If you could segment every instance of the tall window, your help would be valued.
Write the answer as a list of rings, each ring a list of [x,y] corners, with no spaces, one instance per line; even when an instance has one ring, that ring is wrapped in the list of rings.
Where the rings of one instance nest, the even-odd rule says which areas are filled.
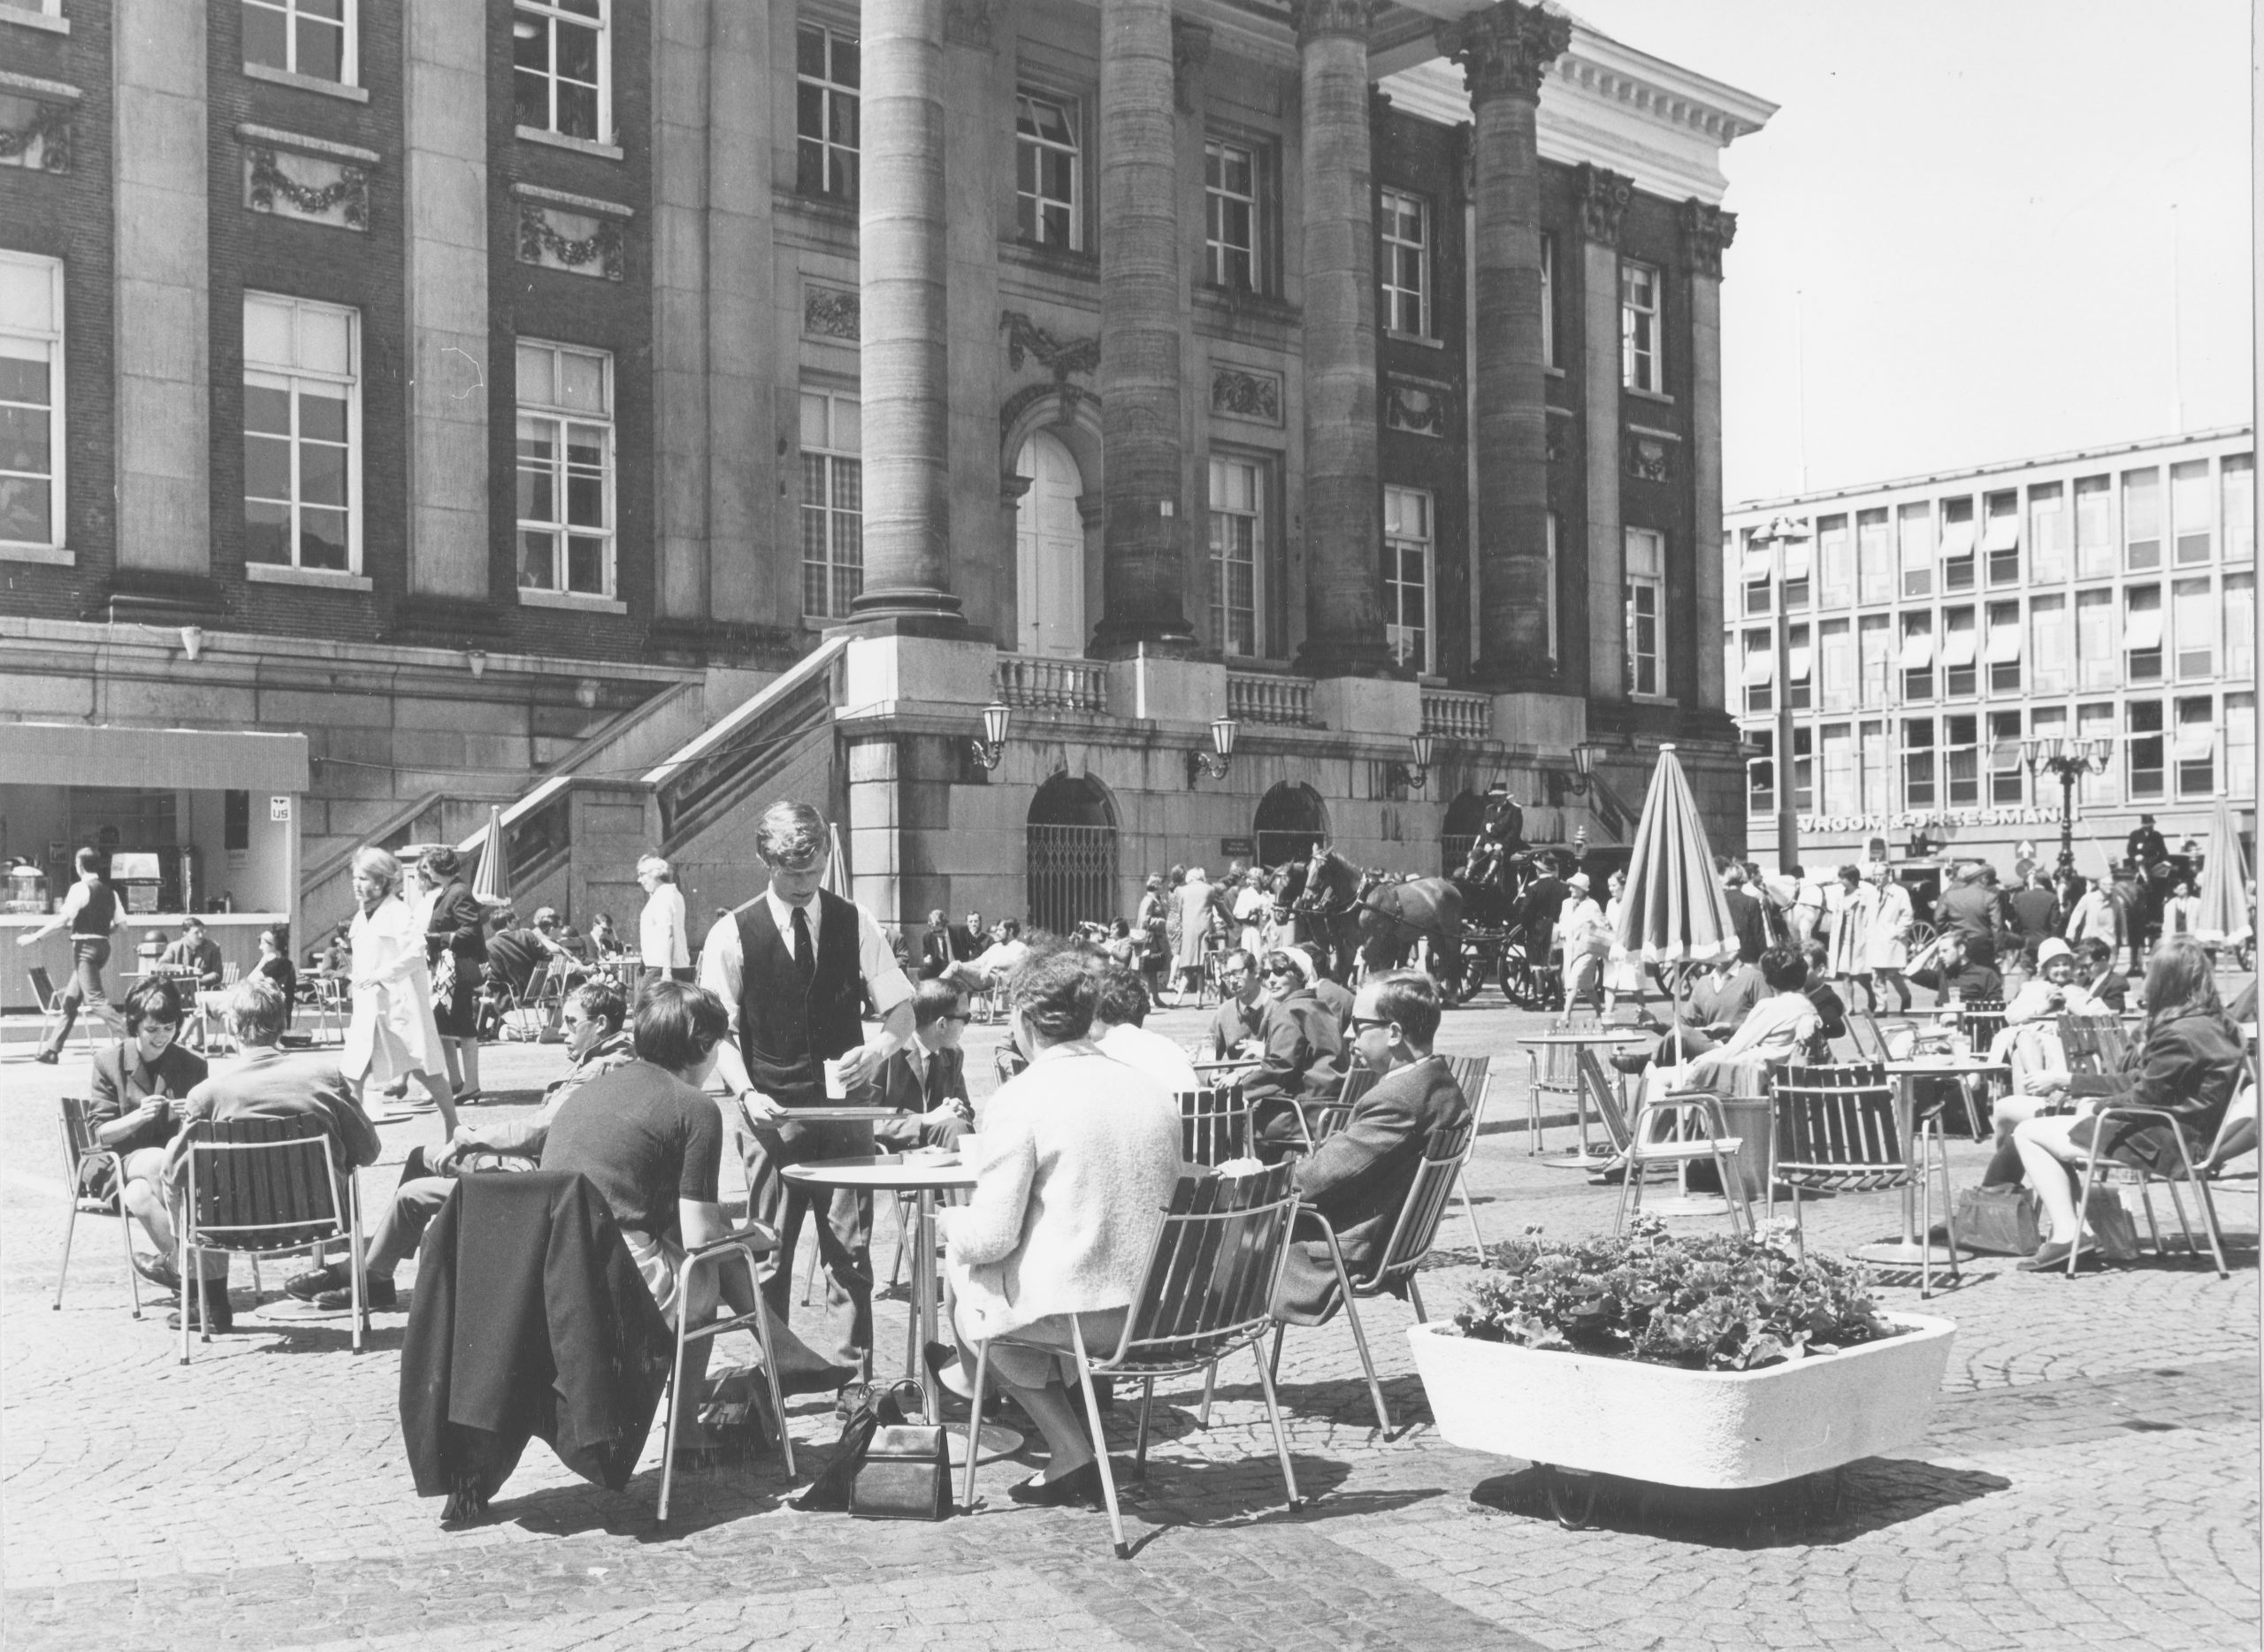
[[[2128,680],[2132,683],[2160,681],[2163,673],[2163,617],[2161,588],[2158,585],[2130,586],[2125,592],[2123,640]]]
[[[1855,746],[1852,727],[1846,723],[1825,724],[1820,731],[1822,766],[1821,811],[1827,814],[1847,814],[1860,807]]]
[[[1744,591],[1743,612],[1748,616],[1771,613],[1774,600],[1774,560],[1771,544],[1762,539],[1755,529],[1742,530],[1743,553],[1741,578]]]
[[[2029,543],[2031,577],[2038,582],[2062,582],[2069,576],[2070,532],[2062,483],[2032,485],[2029,491]]]
[[[1761,754],[1747,761],[1748,812],[1761,815],[1775,809],[1775,773],[1773,730],[1763,729],[1744,731],[1744,741],[1757,747]]]
[[[1812,810],[1816,807],[1814,741],[1813,730],[1802,724],[1794,730],[1793,792],[1794,806],[1796,810]]]
[[[2077,478],[2074,485],[2077,576],[2083,579],[2112,574],[2115,565],[2111,479],[2107,475]]]
[[[2224,631],[2224,671],[2228,679],[2246,680],[2254,677],[2257,628],[2254,576],[2251,574],[2228,575],[2223,580],[2222,606]]]
[[[2104,738],[2113,744],[2116,732],[2116,707],[2109,702],[2077,706],[2077,738],[2092,741]],[[2094,776],[2087,784],[2091,803],[2102,806],[2121,802],[2122,768],[2111,766],[2106,772]]]
[[[1744,631],[1741,678],[1745,688],[1745,708],[1748,715],[1761,715],[1774,709],[1775,661],[1772,632],[1766,629],[1753,629]]]
[[[2227,693],[2224,700],[2225,784],[2230,795],[2237,798],[2253,797],[2256,792],[2256,698],[2253,692]]]
[[[818,25],[802,23],[797,30],[797,189],[803,195],[853,202],[858,195],[860,106],[859,42],[854,34]]]
[[[2173,590],[2173,618],[2176,677],[2184,682],[2211,678],[2215,672],[2220,617],[2209,579],[2202,577],[2177,581]]]
[[[2176,700],[2175,759],[2176,765],[2176,790],[2180,799],[2208,798],[2214,791],[2216,731],[2213,697],[2202,695]]]
[[[1894,700],[1896,654],[1893,616],[1882,614],[1860,616],[1858,633],[1859,703],[1868,707],[1885,707]]]
[[[1213,455],[1210,463],[1209,497],[1212,635],[1222,655],[1254,656],[1259,653],[1259,568],[1264,544],[1265,476],[1258,463]]]
[[[2125,568],[2130,571],[2148,571],[2162,566],[2161,477],[2159,470],[2152,468],[2124,472],[2122,478],[2122,494]]]
[[[2210,561],[2212,503],[2208,460],[2203,459],[2173,465],[2170,471],[2171,510],[2175,562],[2181,566],[2205,564]]]
[[[1543,233],[1540,243],[1541,285],[1541,325],[1544,366],[1556,366],[1555,315],[1555,260],[1556,241],[1553,235]]]
[[[1629,528],[1625,531],[1625,615],[1627,689],[1634,695],[1660,696],[1665,694],[1664,615],[1664,534],[1652,529]]]
[[[2019,547],[2020,523],[2017,492],[2008,491],[1985,497],[1982,549],[1988,561],[1988,582],[1992,588],[2020,584],[2021,564]]]
[[[1893,752],[1889,738],[1889,725],[1881,720],[1867,720],[1860,724],[1859,736],[1862,796],[1858,807],[1866,811],[1884,811],[1894,808],[1893,792]]]
[[[1387,645],[1398,666],[1421,672],[1434,671],[1433,516],[1431,493],[1421,490],[1388,486],[1384,489],[1385,581]]]
[[[1970,714],[1945,717],[1943,736],[1947,806],[1954,807],[1973,807],[1979,802],[1980,781],[1977,717]]]
[[[248,291],[244,295],[245,553],[248,562],[341,572],[358,572],[358,313],[353,310]]]
[[[1859,511],[1857,518],[1857,552],[1860,600],[1865,603],[1892,601],[1897,586],[1888,513],[1884,508]]]
[[[1908,702],[1929,701],[1934,698],[1935,683],[1932,616],[1927,610],[1903,614],[1900,659],[1901,698]]]
[[[2254,557],[2255,513],[2253,455],[2228,455],[2221,463],[2221,498],[2224,542],[2224,560],[2230,563],[2247,563]]]
[[[1901,590],[1904,598],[1922,598],[1932,593],[1935,552],[1931,506],[1924,501],[1901,505],[1897,513],[1897,532],[1901,573]]]
[[[1931,717],[1905,718],[1901,720],[1902,777],[1904,807],[1909,809],[1926,809],[1937,806],[1935,723]]]
[[[1383,324],[1388,331],[1414,337],[1429,337],[1430,246],[1428,203],[1419,196],[1393,189],[1380,192]],[[1547,311],[1544,274],[1544,317]],[[1549,358],[1544,338],[1544,362]]]
[[[348,85],[356,83],[354,0],[242,0],[242,41],[245,63]]]
[[[1659,272],[1654,266],[1625,259],[1620,265],[1623,380],[1625,387],[1645,392],[1662,392],[1664,386],[1661,356],[1661,292]]]
[[[1023,240],[1037,244],[1075,249],[1082,246],[1081,157],[1076,111],[1067,103],[1023,92],[1017,98],[1017,204],[1019,233]]]
[[[1786,612],[1804,611],[1809,608],[1812,577],[1814,542],[1812,537],[1788,539],[1782,546],[1783,601]]]
[[[64,435],[63,264],[59,260],[0,250],[0,544],[60,550],[65,543],[63,503]]]
[[[2128,795],[2131,801],[2160,799],[2163,796],[2165,755],[2163,732],[2163,705],[2158,700],[2128,702],[2125,707],[2125,738],[2123,744],[2127,757]]]
[[[610,136],[608,81],[609,72],[609,0],[514,0],[514,79],[516,120],[519,126],[593,141],[606,141]]]
[[[1823,706],[1829,710],[1843,710],[1852,707],[1857,701],[1857,663],[1855,636],[1848,619],[1824,620],[1818,627],[1818,650]]]
[[[1810,628],[1806,623],[1790,626],[1787,640],[1786,703],[1788,709],[1798,711],[1812,709],[1814,662]]]
[[[2032,686],[2038,692],[2064,692],[2074,686],[2074,640],[2065,592],[2039,594],[2031,599],[2030,613]]]
[[[1258,242],[1260,164],[1259,153],[1250,146],[1212,139],[1205,143],[1206,239],[1207,278],[1211,285],[1235,291],[1260,291],[1262,272]]]
[[[1950,698],[1970,697],[1977,692],[1977,644],[1975,611],[1970,606],[1944,611],[1941,662],[1946,670],[1945,696]]]
[[[1986,662],[1988,666],[1989,687],[1992,693],[2018,692],[2022,685],[2022,631],[2020,605],[2017,601],[1991,602],[1987,610]]]
[[[1941,503],[1941,535],[1940,552],[1943,566],[1943,589],[1947,592],[1970,592],[1976,584],[1975,528],[1972,500],[1969,497],[1945,499]]]
[[[2111,688],[2119,681],[2121,663],[2115,642],[2115,593],[2110,590],[2080,591],[2077,596],[2076,625],[2076,648],[2079,687],[2086,689]]]
[[[2016,710],[1988,713],[1988,802],[1992,806],[2018,806],[2025,802],[2024,770],[2022,760],[2023,713]]]
[[[516,349],[518,585],[524,590],[612,598],[616,594],[614,449],[609,354],[523,340]]]
[[[853,393],[805,387],[800,394],[801,510],[804,614],[811,617],[845,618],[862,588],[860,403]]]
[[[1822,606],[1830,609],[1841,608],[1855,602],[1856,587],[1855,551],[1847,518],[1844,514],[1818,517],[1817,524],[1817,570]]]

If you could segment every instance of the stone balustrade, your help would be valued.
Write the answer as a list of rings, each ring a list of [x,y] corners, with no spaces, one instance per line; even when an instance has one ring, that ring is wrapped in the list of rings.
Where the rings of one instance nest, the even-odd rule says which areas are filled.
[[[1105,710],[1105,665],[1089,660],[1001,654],[998,658],[994,685],[999,701],[1013,707],[1097,713]]]
[[[1422,727],[1435,737],[1480,742],[1492,737],[1492,700],[1488,695],[1426,688],[1421,694]]]
[[[1311,678],[1229,671],[1227,676],[1228,714],[1238,723],[1301,726],[1312,725],[1314,683]]]

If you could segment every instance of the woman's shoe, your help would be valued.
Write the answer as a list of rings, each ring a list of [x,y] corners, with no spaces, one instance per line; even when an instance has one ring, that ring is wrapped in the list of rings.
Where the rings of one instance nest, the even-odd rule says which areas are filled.
[[[2017,1272],[2045,1272],[2065,1266],[2073,1250],[2071,1243],[2047,1242],[2040,1246],[2036,1253],[2016,1264]]]
[[[1105,1507],[1099,1465],[1097,1458],[1051,1482],[1039,1476],[1009,1488],[1009,1495],[1013,1502],[1030,1506],[1084,1506],[1098,1509]]]

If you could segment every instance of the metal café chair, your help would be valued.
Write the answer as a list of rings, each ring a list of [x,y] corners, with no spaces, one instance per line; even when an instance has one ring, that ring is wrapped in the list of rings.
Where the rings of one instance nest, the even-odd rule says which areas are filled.
[[[2229,1277],[2221,1228],[2211,1192],[2211,1182],[2232,1160],[2257,1149],[2259,1143],[2257,1086],[2253,1075],[2244,1076],[2207,1153],[2197,1163],[2174,1116],[2162,1110],[2129,1105],[2105,1106],[2095,1114],[2094,1142],[2111,1120],[2155,1120],[2166,1123],[2177,1141],[2182,1174],[2165,1174],[2095,1152],[2085,1155],[2084,1182],[2076,1205],[2078,1212],[2087,1209],[2091,1194],[2107,1172],[2137,1181],[2155,1254],[2167,1255],[2151,1199],[2151,1187],[2159,1182],[2168,1191],[2190,1255],[2199,1256],[2199,1247],[2178,1191],[2181,1179],[2192,1194],[2209,1240],[2215,1269],[2221,1278]],[[2067,1265],[2071,1278],[2079,1264],[2084,1243],[2080,1221]]]
[[[1730,1131],[1720,1097],[1709,1090],[1686,1090],[1639,1099],[1632,1122],[1613,1232],[1622,1231],[1630,1214],[1640,1211],[1646,1172],[1651,1166],[1664,1164],[1683,1166],[1697,1159],[1710,1159],[1716,1168],[1732,1233],[1753,1231],[1752,1213],[1737,1168],[1744,1141]]]
[[[658,1523],[667,1523],[675,1473],[676,1402],[686,1345],[739,1329],[752,1330],[760,1347],[774,1417],[778,1426],[784,1466],[790,1480],[798,1472],[760,1281],[757,1258],[771,1254],[776,1248],[776,1235],[761,1225],[751,1222],[748,1227],[689,1251],[677,1267],[674,1352],[668,1383],[662,1400],[664,1420],[662,1480],[656,1517]],[[687,1325],[691,1283],[700,1269],[723,1267],[733,1256],[744,1262],[753,1309],[693,1327]]]
[[[203,1292],[193,1286],[202,1274],[202,1253],[208,1250],[258,1258],[307,1249],[317,1263],[329,1243],[346,1242],[352,1305],[351,1338],[354,1352],[361,1352],[366,1317],[359,1191],[351,1169],[336,1166],[330,1136],[314,1118],[249,1118],[193,1123],[180,1207],[178,1272],[181,1280],[180,1364],[188,1364],[192,1303],[205,1341],[211,1332],[203,1315]]]
[[[2111,1013],[2084,1014],[2069,1013],[2059,1017],[2062,1045],[2071,1072],[2101,1075],[2120,1070],[2128,1050],[2128,1037],[2121,1021]]]
[[[1920,1197],[1919,1235],[1931,1234],[1931,1171],[1940,1172],[1950,1249],[1949,1270],[1952,1284],[1961,1283],[1947,1150],[1937,1112],[1916,1120],[1918,1151],[1914,1158],[1901,1136],[1892,1079],[1880,1066],[1866,1063],[1844,1066],[1787,1067],[1773,1087],[1775,1139],[1765,1212],[1773,1220],[1777,1184],[1792,1187],[1795,1243],[1805,1256],[1801,1191],[1863,1192],[1907,1188],[1916,1178]],[[1931,1245],[1920,1264],[1922,1297],[1931,1296]]]
[[[1364,1066],[1346,1068],[1335,1097],[1326,1102],[1299,1105],[1296,1111],[1304,1151],[1309,1151],[1344,1127],[1360,1099],[1377,1083],[1380,1075]]]
[[[42,1017],[41,1043],[43,1046],[51,1029],[61,1019],[60,993],[54,986],[48,970],[43,966],[30,966],[27,973],[35,1005]],[[95,1026],[99,1017],[91,1013],[95,1001],[89,1000],[81,1005],[77,1022],[90,1053],[100,1046]]]
[[[109,1215],[109,1203],[84,1194],[86,1171],[93,1166],[107,1166],[110,1172],[133,1299],[133,1318],[141,1319],[140,1275],[134,1265],[131,1238],[132,1220],[124,1207],[125,1171],[122,1156],[103,1146],[96,1136],[91,1100],[66,1096],[60,1100],[61,1138],[71,1209],[67,1217],[54,1310],[61,1310],[77,1217],[81,1213]]]
[[[1553,1044],[1536,1047],[1528,1046],[1526,1051],[1529,1064],[1528,1098],[1529,1101],[1528,1156],[1536,1156],[1541,1152],[1544,1096],[1560,1097],[1578,1117],[1582,1079],[1578,1058],[1584,1051],[1578,1045]]]
[[[1319,1226],[1338,1278],[1339,1289],[1381,1432],[1388,1439],[1391,1433],[1390,1420],[1357,1303],[1404,1287],[1419,1323],[1426,1321],[1426,1313],[1415,1277],[1433,1248],[1449,1200],[1466,1165],[1476,1137],[1475,1116],[1461,1124],[1432,1131],[1425,1143],[1423,1157],[1387,1241],[1372,1270],[1357,1280],[1349,1273],[1335,1228],[1319,1211],[1307,1208],[1300,1215]],[[1286,1327],[1277,1321],[1269,1367],[1276,1373]]]
[[[1212,1168],[1251,1151],[1251,1106],[1238,1084],[1229,1083],[1177,1092],[1175,1098],[1181,1121],[1182,1161]]]
[[[1490,1057],[1448,1057],[1449,1070],[1471,1108],[1471,1127],[1473,1141],[1480,1132],[1490,1085]],[[1454,1189],[1460,1200],[1472,1235],[1475,1256],[1481,1265],[1484,1259],[1483,1240],[1466,1185],[1466,1173],[1457,1173]]]
[[[1144,1473],[1150,1414],[1156,1380],[1212,1371],[1226,1355],[1248,1348],[1255,1356],[1290,1508],[1301,1505],[1269,1363],[1258,1345],[1274,1322],[1269,1312],[1297,1203],[1286,1163],[1248,1176],[1182,1175],[1165,1211],[1138,1295],[1115,1350],[1098,1353],[1086,1346],[1081,1325],[1072,1319],[1072,1350],[1037,1344],[1046,1354],[1074,1358],[1096,1449],[1117,1558],[1129,1558],[1094,1377],[1137,1377],[1143,1388],[1136,1448],[1139,1472]],[[979,1342],[969,1439],[979,1438],[990,1348],[1016,1341],[1010,1335]],[[979,1452],[968,1451],[961,1502],[972,1512]]]

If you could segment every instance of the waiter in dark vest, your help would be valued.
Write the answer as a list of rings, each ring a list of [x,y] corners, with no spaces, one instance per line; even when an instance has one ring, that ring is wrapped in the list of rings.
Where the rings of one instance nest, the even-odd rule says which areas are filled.
[[[57,1064],[83,1003],[116,1033],[123,1024],[109,1006],[101,972],[108,960],[119,908],[117,898],[102,876],[103,860],[96,849],[81,846],[74,857],[78,878],[51,922],[19,937],[19,946],[27,948],[67,927],[72,945],[72,977],[56,995],[57,1026],[35,1055],[38,1062]]]
[[[855,904],[822,890],[829,854],[827,824],[817,810],[806,803],[782,800],[768,808],[758,825],[756,848],[771,877],[766,893],[713,926],[700,952],[700,983],[720,997],[730,1013],[733,1036],[719,1047],[715,1075],[743,1102],[757,1130],[746,1147],[751,1217],[775,1229],[780,1243],[763,1270],[763,1291],[773,1314],[784,1322],[799,1229],[814,1193],[783,1181],[780,1168],[804,1160],[869,1155],[876,1151],[869,1124],[796,1123],[795,1110],[828,1105],[823,1063],[837,1062],[841,1092],[853,1091],[876,1076],[914,1036],[915,993],[876,920]],[[872,1338],[869,1192],[831,1191],[817,1232],[833,1310],[849,1304],[853,1319],[838,1358],[868,1370]],[[868,993],[881,1017],[881,1030],[868,1043],[860,1010]]]

